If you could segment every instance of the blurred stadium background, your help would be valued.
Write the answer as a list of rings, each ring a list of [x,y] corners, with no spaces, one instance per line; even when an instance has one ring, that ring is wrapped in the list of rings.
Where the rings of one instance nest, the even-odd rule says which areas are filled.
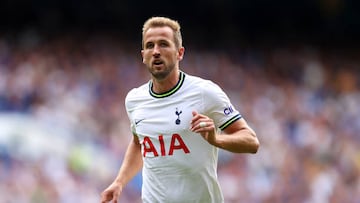
[[[182,25],[186,55],[180,67],[187,72],[213,80],[222,86],[259,136],[261,146],[257,155],[236,155],[221,151],[219,161],[219,177],[227,203],[360,203],[360,51],[359,47],[360,21],[359,2],[354,0],[263,1],[259,0],[159,1],[34,0],[30,1],[14,0],[0,2],[0,203],[50,203],[98,202],[102,190],[110,184],[119,169],[126,146],[131,136],[124,106],[124,98],[128,90],[147,81],[149,77],[141,62],[141,27],[144,20],[153,15],[162,15],[176,18]],[[123,203],[138,203],[142,178],[140,174],[126,187],[121,199]]]

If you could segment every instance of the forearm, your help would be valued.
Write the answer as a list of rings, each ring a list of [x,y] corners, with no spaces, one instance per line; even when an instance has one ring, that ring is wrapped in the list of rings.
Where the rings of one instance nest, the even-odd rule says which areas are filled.
[[[116,182],[119,184],[123,187],[139,172],[142,167],[142,159],[140,145],[138,144],[133,140],[129,145],[125,154],[124,159],[121,166],[117,176],[114,182]]]

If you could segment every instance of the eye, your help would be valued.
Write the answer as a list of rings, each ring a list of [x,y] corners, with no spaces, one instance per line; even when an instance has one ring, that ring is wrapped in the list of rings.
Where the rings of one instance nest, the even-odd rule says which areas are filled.
[[[161,42],[159,45],[162,47],[167,47],[168,45],[168,43],[166,42]]]
[[[146,49],[150,49],[154,47],[154,43],[147,43],[145,46]]]

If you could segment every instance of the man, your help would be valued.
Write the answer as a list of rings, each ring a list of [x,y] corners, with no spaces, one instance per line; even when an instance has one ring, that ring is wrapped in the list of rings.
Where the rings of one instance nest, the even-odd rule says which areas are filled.
[[[125,100],[126,109],[130,120],[132,131],[134,135],[128,147],[121,167],[113,183],[102,192],[101,203],[111,201],[116,203],[125,185],[142,169],[143,182],[142,189],[142,201],[146,203],[181,203],[220,203],[224,201],[223,197],[217,178],[217,170],[218,148],[237,153],[257,153],[259,142],[254,131],[250,128],[244,119],[232,105],[227,96],[219,86],[210,81],[186,74],[179,69],[179,63],[183,58],[185,50],[182,44],[182,39],[179,22],[163,17],[152,17],[145,22],[143,27],[142,58],[151,75],[151,80],[147,83],[130,91]]]

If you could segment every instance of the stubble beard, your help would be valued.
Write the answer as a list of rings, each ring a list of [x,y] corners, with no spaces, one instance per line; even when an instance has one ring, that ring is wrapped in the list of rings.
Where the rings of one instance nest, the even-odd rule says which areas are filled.
[[[154,79],[159,80],[164,80],[175,68],[175,64],[170,64],[172,65],[167,66],[162,70],[156,70],[156,68],[150,67],[148,67],[148,69]]]

